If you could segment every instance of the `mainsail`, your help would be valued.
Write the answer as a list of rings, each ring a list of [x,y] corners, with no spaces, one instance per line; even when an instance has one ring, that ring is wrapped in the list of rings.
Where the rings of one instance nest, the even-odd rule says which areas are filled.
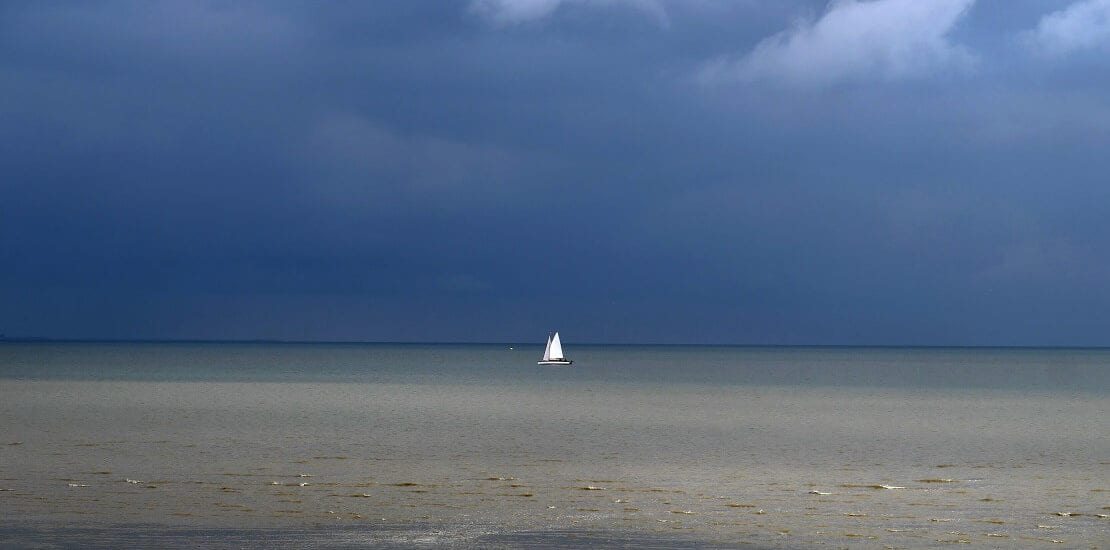
[[[563,360],[564,357],[558,332],[556,332],[549,342],[548,348],[545,354],[545,360]]]

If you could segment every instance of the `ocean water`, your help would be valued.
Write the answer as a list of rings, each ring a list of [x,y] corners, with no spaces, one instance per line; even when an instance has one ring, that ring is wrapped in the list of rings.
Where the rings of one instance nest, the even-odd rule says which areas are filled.
[[[322,547],[929,548],[952,546],[1110,548],[1110,350],[1034,349],[784,348],[565,345],[573,367],[537,367],[543,342],[525,345],[1,343],[0,353],[0,546],[178,546]]]

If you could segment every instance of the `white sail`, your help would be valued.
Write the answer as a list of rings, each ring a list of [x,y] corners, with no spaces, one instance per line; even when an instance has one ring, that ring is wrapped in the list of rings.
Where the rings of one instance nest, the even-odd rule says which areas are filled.
[[[547,361],[551,360],[552,337],[549,333],[548,337],[547,342],[542,360],[543,361]]]
[[[563,360],[564,357],[558,332],[556,332],[549,342],[548,350],[545,354],[545,360]]]

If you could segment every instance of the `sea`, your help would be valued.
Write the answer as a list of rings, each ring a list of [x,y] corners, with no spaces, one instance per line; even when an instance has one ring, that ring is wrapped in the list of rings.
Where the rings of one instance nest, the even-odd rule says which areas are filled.
[[[1110,349],[625,346],[564,344],[572,366],[537,366],[544,341],[525,344],[425,344],[0,342],[0,548],[232,547],[393,548],[1110,548]]]

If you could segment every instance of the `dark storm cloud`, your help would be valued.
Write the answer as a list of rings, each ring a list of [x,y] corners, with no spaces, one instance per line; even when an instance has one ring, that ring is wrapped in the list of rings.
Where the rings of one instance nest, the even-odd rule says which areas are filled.
[[[582,340],[770,343],[1107,344],[1110,264],[1106,147],[1110,142],[1110,37],[1086,15],[1107,9],[1105,2],[945,0],[927,5],[907,0],[742,2],[502,0],[331,4],[255,2],[8,3],[0,9],[0,260],[0,333],[41,336],[463,340],[529,339],[556,325]]]

